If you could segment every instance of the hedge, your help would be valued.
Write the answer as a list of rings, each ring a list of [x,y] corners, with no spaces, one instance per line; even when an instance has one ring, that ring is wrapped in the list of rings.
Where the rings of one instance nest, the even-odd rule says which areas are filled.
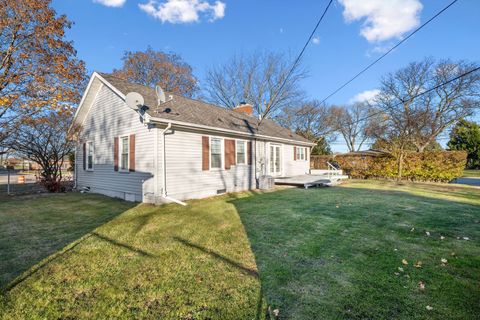
[[[412,152],[407,153],[404,158],[402,174],[402,179],[414,181],[425,181],[448,182],[462,175],[466,164],[467,153],[463,151],[433,151],[420,153]],[[344,172],[352,178],[369,179],[369,178],[384,179],[392,179],[397,178],[397,169],[398,167],[396,158],[388,154],[370,155],[350,153],[350,154],[317,157],[313,156],[311,162],[314,169],[327,169],[323,164],[328,161],[337,163]]]

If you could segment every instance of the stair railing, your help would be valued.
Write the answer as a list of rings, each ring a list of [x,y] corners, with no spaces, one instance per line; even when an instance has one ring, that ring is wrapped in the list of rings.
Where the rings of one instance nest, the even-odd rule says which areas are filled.
[[[331,176],[335,176],[338,175],[338,168],[331,163],[327,161],[328,171],[327,175],[328,175],[329,179]]]

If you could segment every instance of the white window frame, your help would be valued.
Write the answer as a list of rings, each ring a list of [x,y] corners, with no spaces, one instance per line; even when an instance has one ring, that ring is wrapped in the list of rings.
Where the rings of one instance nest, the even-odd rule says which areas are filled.
[[[128,135],[124,135],[119,137],[119,146],[118,150],[119,154],[118,155],[119,162],[118,163],[118,171],[121,172],[125,173],[129,172],[130,164],[130,136]],[[127,138],[127,162],[126,169],[123,169],[122,166],[123,162],[122,161],[122,155],[123,139]]]
[[[235,145],[235,164],[238,165],[247,165],[248,163],[248,159],[247,161],[248,156],[247,145],[247,140],[245,140],[237,139]],[[244,144],[244,162],[239,164],[237,155],[238,154],[237,149],[238,151],[238,144],[239,142]]]
[[[85,167],[86,171],[94,171],[95,155],[95,146],[93,141],[86,141],[86,155]],[[90,146],[92,147],[91,160],[91,168],[89,168],[89,164],[90,164],[89,160],[90,150]]]
[[[225,142],[223,137],[214,136],[210,136],[209,139],[209,171],[219,171],[224,170],[225,158]],[[212,139],[218,139],[222,142],[220,142],[221,151],[220,149],[221,157],[221,164],[219,168],[212,168],[211,164],[212,146]]]
[[[266,158],[268,162],[267,169],[267,171],[268,175],[279,176],[283,176],[284,170],[285,159],[284,158],[284,144],[278,143],[268,143],[267,146],[268,154]],[[279,147],[280,157],[279,156],[280,164],[280,171],[278,172],[271,172],[271,168],[270,163],[271,159],[270,148],[272,146]]]
[[[306,156],[306,147],[298,147],[298,145],[295,149],[296,155],[296,160],[299,161],[307,161]]]

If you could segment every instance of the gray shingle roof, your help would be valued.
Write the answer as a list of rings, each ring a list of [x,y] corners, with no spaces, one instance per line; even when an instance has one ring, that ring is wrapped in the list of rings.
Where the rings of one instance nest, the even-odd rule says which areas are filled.
[[[255,117],[251,116],[197,100],[188,98],[178,95],[167,93],[167,98],[170,94],[174,98],[156,107],[157,101],[155,91],[153,88],[129,82],[111,75],[103,73],[98,73],[108,82],[125,95],[130,92],[134,91],[139,93],[144,97],[146,106],[148,107],[147,112],[150,116],[163,119],[180,121],[188,123],[213,127],[237,131],[244,133],[249,133],[304,142],[312,142],[267,119],[263,120],[261,125],[258,127],[259,120]]]

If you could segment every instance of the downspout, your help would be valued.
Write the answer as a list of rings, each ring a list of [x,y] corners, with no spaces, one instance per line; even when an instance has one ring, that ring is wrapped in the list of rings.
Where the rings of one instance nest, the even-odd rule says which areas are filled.
[[[186,203],[168,196],[167,191],[166,169],[166,154],[165,133],[171,128],[172,124],[169,122],[166,128],[160,132],[160,133],[162,137],[162,151],[163,149],[162,156],[162,173],[163,183],[162,194],[162,198],[166,199],[181,205],[185,206],[187,205]]]
[[[74,172],[74,184],[73,189],[76,189],[77,187],[77,149],[78,145],[79,144],[75,143],[74,156],[74,164],[73,168]]]

